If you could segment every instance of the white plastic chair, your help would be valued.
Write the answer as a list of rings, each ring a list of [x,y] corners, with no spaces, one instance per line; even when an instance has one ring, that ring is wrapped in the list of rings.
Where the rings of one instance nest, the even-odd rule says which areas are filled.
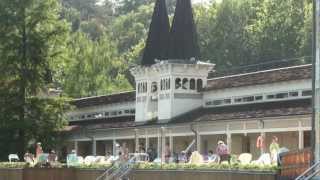
[[[19,161],[20,160],[17,154],[9,154],[9,157],[8,155],[9,162],[15,161]]]
[[[244,154],[240,154],[239,158],[238,158],[241,164],[250,164],[250,163],[252,160],[252,154],[248,153],[242,153]]]
[[[210,159],[208,157],[207,163],[217,163],[221,160],[220,159],[219,155],[215,154],[214,153]]]
[[[84,158],[81,156],[77,156],[78,162],[79,164],[83,164],[84,162]]]
[[[263,165],[270,165],[271,163],[271,157],[269,153],[264,153],[266,154],[262,154],[259,158],[259,159],[253,162],[254,164]]]
[[[84,160],[84,164],[89,165],[95,163],[96,159],[96,157],[94,156],[86,156]]]

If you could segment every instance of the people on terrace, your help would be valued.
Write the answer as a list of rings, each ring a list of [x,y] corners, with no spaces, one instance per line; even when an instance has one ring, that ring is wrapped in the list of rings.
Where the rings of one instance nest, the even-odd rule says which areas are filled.
[[[221,140],[219,142],[218,140],[218,145],[216,149],[216,154],[220,157],[220,161],[219,161],[220,163],[224,161],[228,161],[230,164],[230,153],[227,145]]]
[[[43,154],[43,151],[41,143],[42,142],[38,142],[36,145],[36,158],[38,159],[41,154]]]
[[[278,138],[275,136],[273,136],[272,142],[269,147],[270,152],[271,156],[272,163],[277,163],[277,158],[280,148],[280,147],[278,143]]]
[[[167,143],[165,147],[164,158],[165,156],[165,162],[168,163],[169,163],[171,156],[171,152],[169,144]]]
[[[120,149],[121,155],[120,154],[120,159],[124,161],[128,161],[129,159],[129,150],[127,146],[126,142],[123,142],[123,143]]]

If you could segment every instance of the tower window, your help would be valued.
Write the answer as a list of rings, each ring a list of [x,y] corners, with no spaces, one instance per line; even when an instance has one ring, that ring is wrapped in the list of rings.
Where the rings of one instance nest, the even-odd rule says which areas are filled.
[[[164,82],[163,81],[165,80],[161,79],[160,84],[160,90],[164,90]]]
[[[195,90],[195,79],[190,79],[190,83],[189,81],[190,86],[190,90]]]
[[[203,83],[202,79],[197,79],[197,90],[198,92],[201,91],[203,87]]]
[[[185,90],[189,89],[188,88],[188,79],[186,78],[184,78],[182,84],[182,88]]]
[[[146,92],[146,88],[147,88],[145,83],[143,83],[143,92]]]
[[[181,79],[180,78],[176,78],[175,83],[175,89],[177,89],[181,88]]]
[[[152,82],[151,89],[152,94],[153,93],[157,92],[157,83],[156,82]]]

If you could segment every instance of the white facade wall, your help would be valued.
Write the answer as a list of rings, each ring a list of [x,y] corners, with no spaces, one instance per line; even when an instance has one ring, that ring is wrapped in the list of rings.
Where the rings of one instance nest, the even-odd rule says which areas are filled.
[[[297,90],[311,90],[312,86],[312,84],[311,79],[306,79],[304,80],[298,80],[275,83],[260,85],[245,86],[241,87],[223,89],[208,91],[204,92],[203,97],[203,106],[205,106],[206,101],[210,100],[219,99],[230,98],[242,96],[256,95],[263,94],[292,91]]]
[[[208,72],[211,71],[214,65],[205,63],[190,64],[170,63],[170,61],[164,61],[149,67],[138,67],[131,69],[131,73],[135,76],[136,85],[136,112],[135,121],[140,122],[147,121],[156,118],[160,120],[168,120],[192,110],[196,109],[202,106],[202,92],[198,92],[197,88],[193,89],[190,88],[190,80],[192,79],[196,82],[201,79],[202,87],[206,85]],[[185,88],[180,87],[176,89],[176,80],[178,77],[182,82],[185,78],[187,81]],[[164,79],[170,86],[165,88],[161,88]],[[147,90],[140,91],[141,84],[145,85],[146,82],[147,86]],[[152,92],[152,86],[156,84],[157,88],[157,92]]]
[[[131,109],[135,109],[135,102],[126,102],[124,103],[117,103],[105,105],[93,106],[81,108],[77,108],[67,114],[68,117],[78,117],[82,115],[85,115],[93,113],[102,113],[103,115],[102,117],[104,117],[104,114],[106,112],[116,111],[123,110]],[[76,121],[87,120],[85,119],[80,119],[74,118],[73,120],[69,119],[69,121]],[[119,116],[125,116],[125,114],[121,114],[123,115],[116,115]]]

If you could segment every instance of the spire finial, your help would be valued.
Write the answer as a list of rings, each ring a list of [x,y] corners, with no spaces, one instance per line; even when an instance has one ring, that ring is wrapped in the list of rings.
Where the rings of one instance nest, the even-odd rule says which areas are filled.
[[[176,8],[170,33],[170,42],[168,52],[169,50],[168,58],[171,59],[190,60],[188,59],[192,58],[198,59],[200,53],[197,36],[196,27],[194,22],[192,9],[191,0],[177,0]]]
[[[166,4],[165,0],[156,0],[156,4],[155,5],[151,23],[150,25],[149,32],[143,56],[141,63],[141,65],[149,66],[153,64],[155,64],[155,59],[161,59],[159,60],[167,59],[167,51],[169,39],[169,32],[170,28],[169,21]]]

